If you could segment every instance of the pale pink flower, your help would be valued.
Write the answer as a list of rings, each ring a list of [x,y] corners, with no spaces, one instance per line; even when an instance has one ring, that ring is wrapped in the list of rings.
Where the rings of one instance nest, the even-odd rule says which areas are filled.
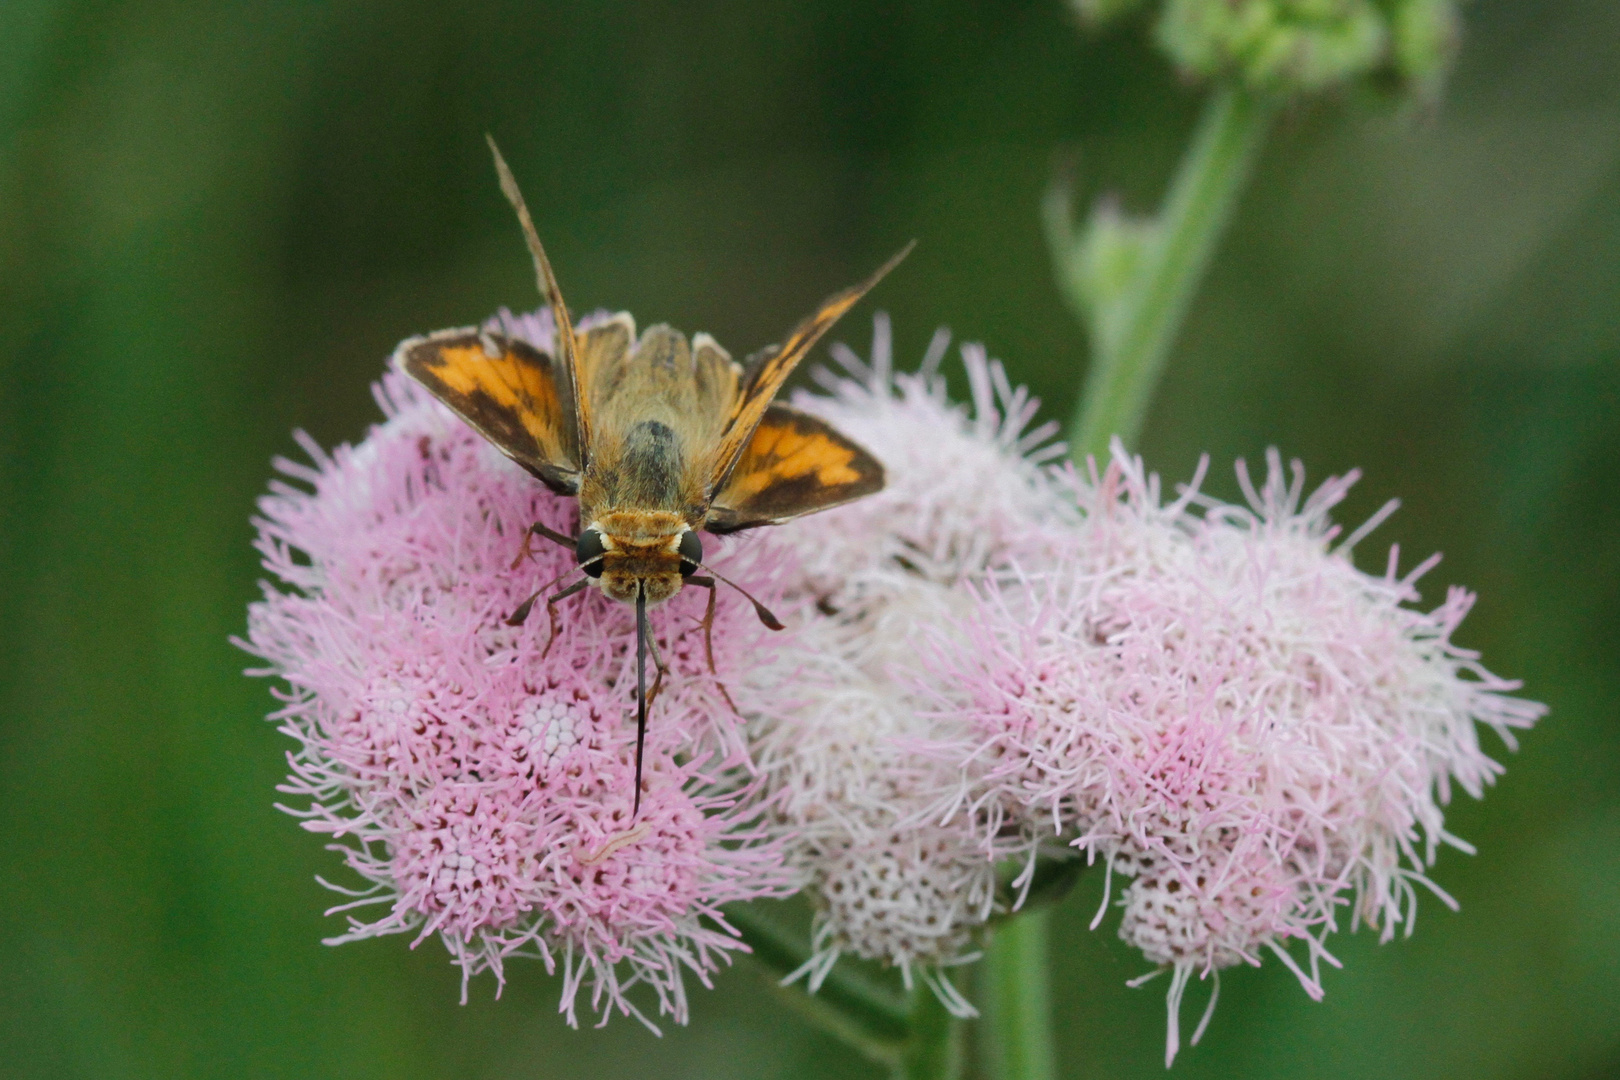
[[[554,642],[543,602],[520,629],[503,622],[526,596],[558,576],[573,577],[574,554],[545,543],[514,570],[523,532],[536,520],[571,535],[577,525],[575,502],[552,494],[406,378],[390,372],[376,388],[386,419],[358,445],[328,453],[301,436],[313,466],[278,461],[279,470],[298,484],[276,481],[260,505],[258,547],[273,578],[249,613],[248,649],[269,662],[259,673],[283,680],[276,720],[298,743],[284,787],[305,827],[343,841],[334,847],[363,882],[345,905],[350,927],[333,942],[401,932],[440,937],[467,978],[525,953],[565,972],[561,1008],[572,1022],[581,988],[604,1023],[614,1010],[650,1021],[628,992],[648,985],[660,1014],[687,1020],[683,972],[703,982],[740,942],[717,910],[724,903],[791,892],[793,877],[769,828],[739,718],[705,660],[700,621],[707,596],[691,589],[651,613],[654,631],[671,672],[653,706],[647,736],[645,797],[632,821],[635,740],[633,612],[592,590],[563,604]],[[744,671],[779,644],[738,596],[722,596],[713,635],[716,667],[740,710],[765,712]],[[711,562],[771,599],[784,569],[765,546],[717,546]],[[501,319],[544,339],[546,320],[503,314]]]
[[[1419,609],[1416,582],[1436,558],[1402,573],[1393,549],[1384,575],[1364,574],[1351,563],[1351,548],[1395,508],[1392,503],[1343,542],[1327,516],[1357,477],[1331,478],[1306,498],[1298,462],[1290,482],[1275,451],[1260,491],[1237,469],[1249,505],[1232,507],[1197,493],[1197,480],[1168,506],[1161,502],[1157,480],[1117,445],[1106,475],[1073,484],[1084,516],[1062,561],[1028,566],[1020,580],[988,583],[967,632],[940,636],[932,672],[940,683],[973,688],[965,722],[976,734],[966,766],[976,785],[968,801],[993,836],[1021,813],[1048,836],[1058,832],[1126,878],[1120,934],[1171,975],[1167,1061],[1176,1053],[1178,1005],[1189,979],[1272,952],[1319,998],[1319,962],[1336,963],[1324,945],[1347,904],[1351,928],[1365,920],[1389,939],[1400,925],[1411,932],[1419,884],[1451,902],[1426,876],[1441,842],[1469,849],[1444,830],[1442,810],[1454,782],[1476,798],[1501,769],[1479,746],[1477,725],[1490,726],[1506,743],[1545,712],[1540,704],[1505,696],[1520,684],[1496,677],[1450,638],[1475,599],[1456,587],[1432,610]],[[1286,950],[1295,940],[1306,946],[1304,968]]]
[[[873,496],[773,531],[760,541],[791,550],[798,571],[788,582],[787,595],[808,601],[795,637],[761,675],[781,685],[785,703],[773,717],[753,724],[754,752],[777,798],[776,815],[791,831],[791,851],[816,904],[815,955],[804,971],[814,989],[844,950],[896,966],[927,981],[957,1013],[972,1011],[939,970],[974,958],[976,930],[995,909],[995,866],[972,828],[959,820],[937,821],[933,810],[962,783],[956,765],[919,752],[921,744],[962,735],[919,685],[920,646],[930,628],[961,623],[976,603],[966,584],[981,582],[1049,548],[1053,523],[1068,517],[1061,491],[1041,462],[1063,453],[1048,441],[1052,426],[1026,430],[1037,405],[978,345],[963,346],[962,356],[974,400],[970,409],[949,403],[938,367],[950,338],[941,332],[917,373],[893,373],[887,317],[879,315],[869,364],[841,345],[833,349],[848,374],[816,373],[829,395],[799,394],[793,403],[832,422],[884,461],[888,486]]]
[[[960,354],[970,393],[969,407],[950,402],[941,368],[951,337],[946,329],[937,330],[917,372],[894,371],[889,317],[877,314],[869,362],[839,342],[830,349],[844,373],[822,367],[812,375],[827,393],[798,392],[792,403],[827,420],[869,450],[887,467],[885,490],[837,510],[807,519],[781,538],[798,554],[805,584],[824,607],[868,606],[871,595],[919,581],[952,587],[1049,551],[1049,525],[1073,518],[1047,464],[1065,454],[1054,421],[1031,426],[1041,403],[1023,387],[1012,387],[1002,364],[975,342],[961,345]]]

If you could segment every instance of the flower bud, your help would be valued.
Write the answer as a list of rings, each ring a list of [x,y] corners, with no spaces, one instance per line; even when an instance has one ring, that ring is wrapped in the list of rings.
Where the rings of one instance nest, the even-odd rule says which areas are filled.
[[[1233,77],[1252,91],[1279,94],[1321,91],[1375,71],[1387,58],[1390,32],[1383,16],[1368,0],[1168,0],[1155,30],[1158,43],[1185,72],[1198,77]]]
[[[1139,287],[1137,278],[1150,245],[1157,241],[1162,229],[1157,219],[1136,217],[1126,214],[1114,199],[1105,197],[1097,201],[1089,217],[1088,225],[1079,236],[1073,264],[1074,283],[1085,303],[1092,333],[1100,340],[1109,340],[1119,329],[1120,302]]]
[[[1405,0],[1395,8],[1392,19],[1393,58],[1397,73],[1419,98],[1432,100],[1437,96],[1457,51],[1461,32],[1460,19],[1452,0]]]

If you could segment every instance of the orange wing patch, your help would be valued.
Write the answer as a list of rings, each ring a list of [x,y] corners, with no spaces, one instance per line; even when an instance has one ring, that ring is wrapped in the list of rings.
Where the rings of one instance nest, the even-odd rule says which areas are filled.
[[[570,388],[551,357],[518,340],[465,327],[407,340],[396,350],[395,363],[515,461],[555,490],[568,495],[578,491],[579,442]]]
[[[766,412],[725,487],[713,500],[704,526],[711,532],[721,533],[776,523],[844,503],[882,489],[884,482],[884,468],[868,452],[819,419],[784,405],[773,404]]]
[[[799,480],[813,473],[816,485],[827,487],[843,486],[859,481],[861,473],[850,466],[859,452],[854,446],[834,444],[824,433],[806,430],[802,425],[788,423],[768,426],[762,423],[746,451],[735,477],[726,490],[726,495],[739,499],[751,499],[777,483]]]
[[[734,411],[725,428],[715,455],[716,470],[709,489],[716,492],[725,486],[772,400],[789,375],[825,332],[908,255],[916,243],[912,241],[867,279],[824,300],[817,310],[794,328],[782,345],[769,348],[749,361]]]

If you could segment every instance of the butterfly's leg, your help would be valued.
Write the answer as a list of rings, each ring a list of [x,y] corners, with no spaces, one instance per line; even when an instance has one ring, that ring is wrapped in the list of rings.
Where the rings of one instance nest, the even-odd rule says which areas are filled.
[[[530,542],[532,533],[525,531],[520,549],[508,569],[515,571],[522,563],[526,559],[531,555]]]
[[[505,621],[508,626],[520,626],[525,622],[536,600],[547,590],[567,576],[572,570],[567,571],[543,585],[521,603]],[[554,603],[557,599],[573,594],[574,588],[569,591],[551,599],[547,604]]]
[[[573,550],[577,543],[576,539],[551,529],[543,524],[536,522],[530,526],[529,535],[539,535],[567,549]]]
[[[651,635],[650,626],[647,641],[649,652],[655,666],[655,679],[647,698],[649,709],[661,689],[663,680],[668,670],[658,649],[655,638]]]
[[[531,525],[529,529],[525,531],[521,548],[519,553],[509,568],[515,571],[523,561],[531,555],[531,540],[535,535],[539,535],[573,551],[577,542],[538,522]]]
[[[741,715],[723,682],[718,679],[712,648],[712,630],[716,611],[717,587],[714,578],[694,574],[686,579],[686,583],[709,589],[709,595],[702,624],[704,633],[705,653],[708,667],[723,698],[735,714]]]
[[[558,610],[554,599],[548,599],[547,605],[549,626],[547,642],[542,651],[541,658],[543,659],[549,654],[549,650],[557,639],[560,632]]]
[[[547,643],[541,654],[542,659],[548,654],[550,649],[557,639],[559,631],[557,603],[583,591],[590,583],[591,578],[583,577],[566,588],[547,598],[547,605],[550,624],[550,632]]]
[[[706,659],[711,675],[717,674],[712,649],[712,629],[716,608],[717,588],[714,579],[704,576],[693,575],[687,578],[687,583],[708,589],[709,593],[705,614],[701,624],[704,630],[705,649]]]
[[[506,625],[514,627],[522,625],[528,617],[535,602],[550,584],[532,594],[521,603],[505,621]]]

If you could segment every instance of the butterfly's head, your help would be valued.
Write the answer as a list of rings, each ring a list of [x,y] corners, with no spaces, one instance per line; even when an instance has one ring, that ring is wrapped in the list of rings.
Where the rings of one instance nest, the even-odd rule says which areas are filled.
[[[695,572],[703,557],[700,537],[678,514],[633,511],[604,514],[581,530],[575,548],[581,571],[595,579],[603,592],[612,599],[633,604],[642,595],[649,606],[663,602],[679,592],[686,578]]]

